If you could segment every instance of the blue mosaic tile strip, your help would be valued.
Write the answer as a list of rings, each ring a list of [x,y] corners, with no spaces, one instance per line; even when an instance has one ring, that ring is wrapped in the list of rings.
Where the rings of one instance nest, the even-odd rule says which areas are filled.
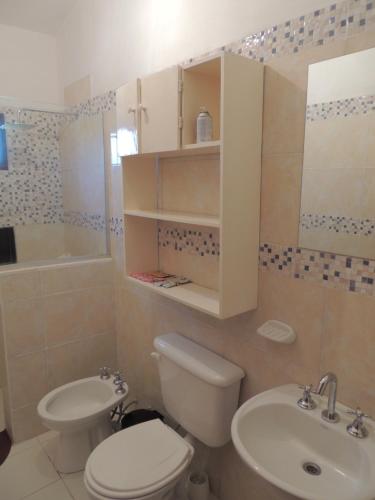
[[[308,231],[321,230],[360,236],[375,236],[375,220],[367,219],[359,219],[343,216],[324,215],[316,214],[305,214],[307,213],[301,215],[300,222],[300,226],[303,230]]]
[[[325,120],[335,118],[348,118],[353,116],[370,114],[375,112],[375,98],[374,94],[369,96],[363,96],[315,104],[307,105],[306,114],[306,121],[311,122]]]
[[[260,246],[259,259],[259,263],[260,269],[281,273],[291,278],[307,280],[318,283],[324,286],[367,295],[375,296],[375,260],[351,257],[325,252],[303,249],[296,247],[289,247],[273,244],[262,243]]]
[[[65,211],[63,217],[64,223],[98,231],[105,231],[106,227],[106,219],[104,215],[100,214],[91,214],[83,212]]]
[[[370,0],[345,0],[326,7],[270,27],[247,36],[238,41],[226,45],[203,55],[198,58],[192,58],[184,62],[188,64],[199,60],[208,56],[215,55],[221,51],[237,53],[261,62],[265,62],[275,57],[295,54],[307,48],[324,45],[332,41],[349,37],[364,31],[370,26],[375,24],[375,2]]]
[[[112,216],[109,221],[109,225],[110,231],[114,236],[119,237],[123,236],[124,232],[124,222],[123,217],[119,216]]]
[[[83,102],[78,105],[74,106],[70,109],[70,112],[79,114],[77,116],[90,116],[115,109],[116,103],[116,90],[112,90],[106,93],[95,97]]]
[[[220,257],[220,250],[219,231],[198,226],[189,226],[181,224],[177,225],[171,225],[163,223],[158,223],[158,244],[160,248],[165,248],[174,250],[180,252],[186,252],[192,255],[197,255],[202,257],[209,256]]]

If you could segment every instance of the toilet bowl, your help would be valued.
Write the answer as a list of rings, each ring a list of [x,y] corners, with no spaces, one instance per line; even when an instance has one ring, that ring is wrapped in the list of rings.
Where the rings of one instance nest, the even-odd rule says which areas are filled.
[[[40,417],[46,427],[59,432],[58,444],[54,461],[57,470],[63,473],[77,472],[84,469],[88,456],[97,445],[112,434],[110,419],[110,410],[126,398],[129,388],[124,384],[125,393],[119,394],[115,392],[116,388],[112,378],[105,380],[97,376],[79,380],[62,386],[52,391],[42,398],[37,409]]]
[[[170,416],[187,431],[187,438],[183,439],[179,434],[159,420],[154,420],[136,425],[121,431],[103,441],[91,454],[87,461],[84,478],[85,486],[92,500],[175,500],[178,496],[177,490],[184,491],[184,478],[195,451],[190,441],[197,439],[209,447],[219,447],[225,445],[230,439],[230,424],[237,407],[241,379],[245,376],[242,369],[184,337],[175,333],[171,333],[154,338],[154,346],[157,352],[152,353],[152,358],[157,360],[164,406]]]
[[[174,500],[175,487],[187,469],[194,454],[194,448],[173,430],[159,420],[152,420],[123,430],[103,441],[90,456],[86,465],[84,479],[86,488],[92,500],[111,500],[115,499],[124,500]]]

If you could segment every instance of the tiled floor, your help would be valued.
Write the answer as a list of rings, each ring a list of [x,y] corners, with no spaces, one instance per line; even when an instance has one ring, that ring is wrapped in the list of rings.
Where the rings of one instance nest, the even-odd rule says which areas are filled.
[[[83,484],[83,472],[72,474],[60,474],[55,470],[51,458],[57,435],[51,431],[36,438],[14,445],[8,458],[0,468],[0,494],[1,500],[19,500],[23,499],[32,500],[90,500]]]
[[[61,474],[56,471],[52,462],[52,458],[56,444],[56,438],[57,434],[51,431],[13,446],[9,456],[0,468],[0,500],[90,500],[83,483],[83,472],[68,474]],[[209,500],[217,500],[212,495]]]

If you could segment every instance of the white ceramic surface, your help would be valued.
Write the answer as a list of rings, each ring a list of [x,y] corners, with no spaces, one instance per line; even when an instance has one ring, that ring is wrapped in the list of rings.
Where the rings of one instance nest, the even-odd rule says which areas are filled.
[[[154,346],[156,350],[163,402],[165,409],[184,429],[209,447],[220,447],[230,441],[230,427],[233,416],[238,406],[239,393],[241,380],[244,376],[243,369],[181,335],[174,333],[159,336],[154,339]]]
[[[90,453],[99,443],[111,435],[110,411],[127,397],[128,389],[127,385],[125,394],[116,394],[113,379],[103,380],[97,376],[76,381],[62,386],[48,393],[40,402],[38,406],[38,413],[46,427],[59,432],[59,441],[54,462],[59,472],[66,473],[76,472],[83,469]]]
[[[301,498],[311,500],[373,500],[375,496],[375,424],[367,420],[366,425],[369,431],[369,437],[361,440],[350,436],[346,431],[346,425],[354,419],[344,411],[349,408],[337,403],[337,410],[342,418],[338,424],[325,423],[321,417],[321,411],[327,406],[327,399],[314,396],[317,406],[316,410],[302,410],[296,404],[301,395],[301,390],[295,385],[286,385],[262,393],[244,403],[235,414],[232,424],[232,437],[234,445],[244,462],[256,471],[267,480],[282,489]],[[304,462],[314,462],[322,468],[321,476],[311,476],[301,468]]]

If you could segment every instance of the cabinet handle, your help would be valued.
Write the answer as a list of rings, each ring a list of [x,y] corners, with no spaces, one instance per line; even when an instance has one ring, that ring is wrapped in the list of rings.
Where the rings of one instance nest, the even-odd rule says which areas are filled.
[[[129,107],[128,110],[128,114],[133,113],[137,112],[136,111],[136,108],[134,107]]]
[[[140,110],[146,112],[147,112],[147,107],[141,104],[140,105]]]

